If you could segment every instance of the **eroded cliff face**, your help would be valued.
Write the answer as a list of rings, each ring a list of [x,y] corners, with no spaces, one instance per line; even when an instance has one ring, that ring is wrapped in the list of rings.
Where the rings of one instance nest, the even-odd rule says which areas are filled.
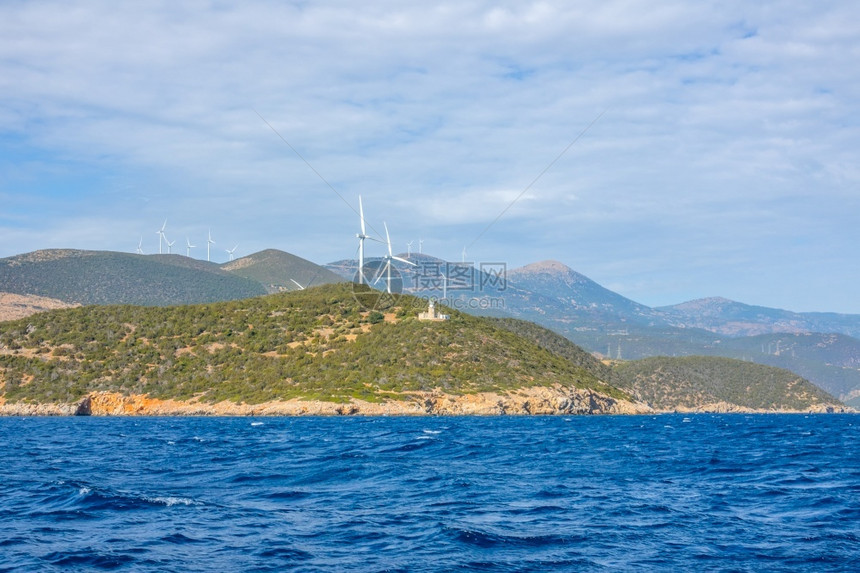
[[[454,395],[437,392],[417,392],[409,395],[408,399],[376,403],[354,400],[344,404],[338,403],[297,399],[256,404],[238,404],[230,402],[206,403],[195,400],[183,401],[154,399],[144,395],[125,395],[109,392],[97,392],[89,394],[79,404],[49,404],[37,405],[18,403],[11,404],[0,402],[0,415],[24,415],[167,416],[214,415],[218,416],[265,415],[518,415],[636,414],[653,412],[646,405],[615,399],[589,390],[538,387],[526,389],[510,394],[483,393],[464,395]]]
[[[77,404],[47,404],[7,403],[0,397],[0,416],[69,416],[74,415],[78,406]]]
[[[573,415],[600,414],[637,414],[653,411],[643,404],[620,400],[589,390],[541,387],[522,390],[518,392],[504,395],[488,393],[465,395],[453,395],[437,393],[430,393],[417,397],[427,414],[442,415]]]
[[[407,399],[377,403],[352,399],[349,403],[339,403],[298,399],[251,404],[238,404],[231,402],[207,403],[198,401],[161,400],[142,395],[125,395],[109,392],[96,392],[90,394],[77,404],[41,404],[7,403],[0,397],[0,415],[15,416],[307,416],[363,415],[367,416],[404,415],[414,416],[433,415],[457,416],[466,415],[569,415],[684,413],[751,413],[790,412],[786,410],[755,410],[724,402],[705,404],[668,410],[656,410],[642,403],[614,399],[593,391],[558,387],[550,388],[538,387],[507,394],[487,393],[455,395],[438,392],[417,392],[410,394]],[[803,413],[829,413],[854,412],[848,407],[825,404],[807,408]]]

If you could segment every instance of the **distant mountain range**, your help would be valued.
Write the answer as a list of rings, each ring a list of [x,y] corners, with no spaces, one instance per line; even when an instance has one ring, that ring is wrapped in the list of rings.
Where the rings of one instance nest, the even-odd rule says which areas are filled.
[[[856,337],[860,336],[860,316],[834,313],[802,313],[745,304],[718,297],[694,300],[675,305],[655,309],[664,315],[668,323],[686,327],[700,328],[729,336],[750,336],[774,333],[804,333],[809,332],[838,333]]]
[[[116,252],[61,249],[37,251],[0,260],[0,292],[46,297],[70,304],[129,304],[151,306],[177,305],[242,299],[279,291],[299,289],[291,279],[303,286],[338,282],[340,278],[318,265],[281,251],[269,250],[220,265],[179,255],[141,255]]]
[[[428,255],[412,253],[409,258],[416,266],[395,263],[403,278],[404,292],[419,296],[445,298],[450,306],[477,315],[523,318],[548,328],[608,360],[633,360],[647,357],[704,355],[729,357],[788,369],[854,406],[860,406],[860,339],[860,316],[832,313],[801,313],[750,305],[719,298],[702,299],[654,309],[617,294],[557,261],[545,261],[514,269],[499,269],[448,262]],[[233,300],[354,279],[357,261],[343,260],[321,266],[286,252],[270,249],[220,265],[176,255],[140,255],[101,251],[47,250],[0,259],[0,292],[47,297],[68,304],[129,304],[157,306]]]
[[[680,356],[705,355],[729,357],[788,369],[808,379],[852,405],[860,405],[860,341],[853,336],[860,334],[860,316],[832,313],[799,313],[744,304],[720,298],[703,299],[666,307],[650,308],[614,293],[560,263],[549,261],[512,270],[508,274],[508,281],[515,291],[540,294],[523,300],[519,294],[506,299],[508,313],[532,321],[557,331],[576,343],[607,358],[628,360],[657,356]],[[560,304],[551,312],[542,312],[547,297]]]

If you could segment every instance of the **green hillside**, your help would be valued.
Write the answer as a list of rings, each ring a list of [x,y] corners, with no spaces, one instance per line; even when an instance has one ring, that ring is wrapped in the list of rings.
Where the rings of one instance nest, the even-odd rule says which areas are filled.
[[[426,323],[416,319],[417,312],[424,309],[425,301],[406,296],[386,314],[364,311],[355,300],[352,284],[340,284],[237,301],[178,307],[95,306],[48,312],[0,325],[0,380],[5,397],[9,402],[71,403],[93,391],[106,390],[184,400],[198,395],[205,401],[226,400],[251,403],[297,397],[342,402],[354,397],[376,402],[414,390],[439,390],[451,394],[512,390],[519,388],[560,384],[566,387],[590,388],[620,399],[627,396],[597,379],[592,373],[561,356],[489,321],[450,310],[451,321]]]
[[[266,290],[258,282],[223,271],[216,265],[178,255],[140,255],[106,251],[46,250],[0,259],[0,292],[35,295],[57,299],[68,303],[95,304],[176,305],[245,298],[266,294]]]
[[[816,405],[837,404],[837,400],[806,380],[791,372],[782,369],[720,357],[691,356],[678,358],[656,357],[618,364],[614,367],[611,379],[612,384],[627,391],[637,399],[659,409],[692,408],[702,404],[723,402],[748,408],[765,410],[776,409],[804,410]]]
[[[860,395],[860,340],[840,334],[794,333],[783,333],[724,340],[721,350],[722,356],[747,357],[760,363],[790,370],[808,379],[826,391],[844,400]]]
[[[220,268],[233,274],[250,279],[262,284],[269,293],[273,293],[296,290],[300,288],[293,281],[305,288],[345,281],[340,276],[329,270],[310,261],[283,251],[272,249],[268,249],[224,264]]]
[[[733,338],[696,328],[649,327],[633,324],[597,325],[569,320],[565,322],[534,316],[527,317],[555,330],[579,345],[614,359],[633,360],[655,356],[722,356],[787,369],[810,381],[827,392],[845,400],[860,395],[860,341],[843,335],[808,333],[769,334],[747,337]]]
[[[531,322],[509,318],[487,318],[491,323],[511,331],[518,335],[523,337],[587,370],[602,380],[608,380],[611,375],[611,368],[604,364],[590,353],[563,336],[555,332]]]

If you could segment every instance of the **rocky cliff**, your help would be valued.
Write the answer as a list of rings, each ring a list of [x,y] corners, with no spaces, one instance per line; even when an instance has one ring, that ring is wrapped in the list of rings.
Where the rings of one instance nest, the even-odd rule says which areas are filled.
[[[280,415],[284,416],[315,415],[332,416],[341,415],[543,415],[610,414],[636,414],[653,412],[648,406],[623,400],[618,400],[590,390],[557,387],[553,388],[536,387],[505,394],[489,393],[454,395],[441,392],[415,392],[407,399],[382,402],[369,402],[355,399],[342,403],[295,399],[251,404],[227,402],[209,403],[193,400],[154,399],[144,395],[124,395],[113,392],[92,392],[77,404],[45,404],[7,403],[0,401],[0,415],[163,416],[209,416]]]

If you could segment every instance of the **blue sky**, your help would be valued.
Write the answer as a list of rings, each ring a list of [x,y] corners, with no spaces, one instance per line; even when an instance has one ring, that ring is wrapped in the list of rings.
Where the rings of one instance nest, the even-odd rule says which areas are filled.
[[[555,258],[619,293],[653,306],[713,295],[780,308],[860,313],[860,263],[853,247],[860,238],[860,128],[860,7],[846,2],[639,1],[402,3],[398,2],[186,2],[182,3],[28,2],[0,2],[0,257],[54,247],[118,250],[158,252],[157,230],[166,218],[169,239],[204,246],[208,228],[217,242],[212,260],[226,261],[225,249],[238,244],[237,256],[274,246],[321,263],[356,256],[357,195],[374,230],[388,223],[396,251],[422,237],[425,252],[457,261],[465,244],[469,260],[517,265]],[[265,123],[271,124],[335,190],[331,190]],[[532,187],[527,187],[572,141],[577,140]],[[482,231],[520,195],[520,199],[482,236]],[[191,255],[206,258],[200,246]]]

